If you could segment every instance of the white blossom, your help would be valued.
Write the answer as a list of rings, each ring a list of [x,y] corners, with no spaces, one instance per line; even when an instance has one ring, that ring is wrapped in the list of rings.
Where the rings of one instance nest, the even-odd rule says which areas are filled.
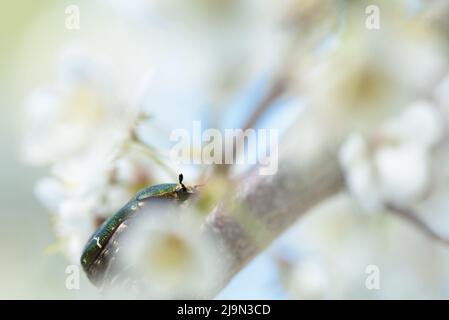
[[[408,28],[395,23],[396,19],[402,19],[403,15],[397,15],[396,11],[392,11],[391,16],[384,10],[382,28],[374,33],[366,29],[359,16],[360,12],[356,10],[350,15],[347,27],[343,33],[337,35],[331,46],[319,54],[313,55],[307,60],[307,65],[294,76],[298,78],[298,89],[302,92],[310,105],[321,110],[323,122],[331,126],[344,121],[352,124],[354,128],[364,130],[410,103],[433,88],[441,76],[446,64],[441,42],[419,19],[413,21]],[[387,9],[390,4],[384,4]]]
[[[52,171],[53,175],[42,179],[36,185],[35,192],[37,196],[51,211],[55,218],[55,228],[58,238],[63,244],[62,249],[72,262],[78,262],[82,249],[90,235],[98,228],[99,224],[118,210],[139,190],[151,184],[151,162],[140,155],[132,152],[113,160],[96,153],[90,157],[77,157],[72,160],[54,166]]]
[[[304,294],[308,291],[306,285],[309,281],[300,276],[307,273],[300,267],[304,263],[317,269],[316,271],[309,267],[304,269],[311,270],[311,279],[317,279],[311,283],[322,284],[311,287],[324,289],[315,291],[315,299],[415,299],[442,298],[448,295],[441,283],[448,275],[447,268],[448,254],[445,246],[440,246],[420,232],[412,225],[393,215],[381,215],[361,216],[359,207],[346,194],[341,194],[325,204],[321,205],[295,224],[281,239],[280,249],[275,247],[280,254],[285,254],[287,245],[289,256],[297,257],[289,260],[289,266],[280,270],[284,278],[283,285],[288,297],[294,299],[305,299]],[[379,290],[367,288],[367,281],[371,276],[378,277]],[[378,273],[367,272],[370,266],[377,267]],[[433,271],[429,274],[429,265]],[[293,277],[296,272],[300,275]]]
[[[167,212],[167,208],[161,207],[159,208],[151,208],[151,212],[143,213],[137,227],[128,233],[124,241],[121,259],[125,266],[131,265],[142,280],[145,286],[145,290],[150,298],[200,298],[214,290],[220,278],[220,266],[217,262],[218,257],[215,253],[213,239],[202,233],[200,221],[192,212],[183,211],[183,215],[179,217],[178,213]]]
[[[418,102],[411,105],[400,117],[389,122],[376,131],[372,138],[367,140],[362,135],[355,133],[350,135],[342,147],[340,155],[340,160],[346,175],[346,180],[349,190],[364,207],[372,210],[379,209],[389,203],[399,205],[411,205],[422,199],[428,189],[430,181],[430,162],[432,148],[441,140],[443,128],[438,110],[431,104],[423,102]]]
[[[24,132],[23,155],[25,161],[35,165],[43,165],[52,164],[83,152],[91,148],[95,149],[99,145],[108,144],[113,145],[125,137],[130,126],[135,119],[137,112],[136,108],[126,104],[126,99],[120,96],[120,90],[115,85],[107,68],[89,58],[84,54],[67,48],[61,55],[60,64],[57,81],[52,87],[36,89],[31,95],[26,104],[24,115]]]

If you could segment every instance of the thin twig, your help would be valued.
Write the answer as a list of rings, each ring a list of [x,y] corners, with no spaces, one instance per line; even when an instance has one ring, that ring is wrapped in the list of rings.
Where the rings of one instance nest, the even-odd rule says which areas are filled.
[[[263,100],[259,104],[251,115],[242,127],[243,131],[254,127],[260,119],[269,109],[278,98],[284,93],[287,86],[287,81],[285,77],[282,77],[275,81],[270,90]]]
[[[445,245],[449,245],[449,238],[444,237],[434,230],[422,219],[416,214],[413,210],[409,209],[400,208],[391,204],[386,205],[386,207],[390,212],[399,216],[407,220],[413,224],[425,234],[432,239],[437,241]]]
[[[266,96],[260,101],[242,127],[243,133],[238,137],[236,142],[232,145],[232,153],[237,159],[238,154],[241,150],[242,146],[242,141],[245,135],[245,131],[254,127],[257,123],[263,116],[273,106],[275,101],[283,95],[286,90],[288,82],[286,76],[282,76],[275,80],[273,84],[270,88]],[[216,170],[225,176],[230,169],[230,165],[225,164],[216,166]],[[225,152],[231,152],[230,150]]]
[[[425,8],[421,14],[421,17],[431,22],[434,22],[442,19],[448,14],[449,8],[449,2],[446,0],[440,0],[431,4],[427,7]]]

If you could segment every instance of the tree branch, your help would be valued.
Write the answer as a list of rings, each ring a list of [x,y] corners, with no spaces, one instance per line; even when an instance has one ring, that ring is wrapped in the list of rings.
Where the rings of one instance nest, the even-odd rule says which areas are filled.
[[[294,151],[299,157],[291,157],[280,162],[280,170],[275,176],[259,176],[254,172],[237,186],[235,198],[224,202],[217,206],[209,215],[206,222],[206,232],[210,233],[218,242],[217,248],[220,258],[219,262],[224,268],[223,278],[216,288],[216,293],[226,286],[230,279],[258,254],[260,253],[307,211],[344,189],[344,180],[339,166],[338,157],[340,144],[354,125],[355,120],[348,117],[345,122],[336,123],[330,119],[328,123],[322,116],[315,114],[315,119],[305,121],[296,127],[301,128],[300,134],[291,138],[295,140],[290,146],[300,149],[305,145],[304,154],[299,151]],[[275,99],[283,93],[288,84],[288,78],[279,78],[279,84],[276,83],[266,97],[255,110],[254,114],[249,118],[243,127],[248,128],[254,126],[256,122],[269,108]],[[440,236],[415,215],[403,210],[394,211],[412,222],[431,237],[446,244],[449,240]],[[374,113],[381,118],[387,115]],[[317,140],[312,144],[311,139]],[[291,66],[287,62],[284,66]],[[374,125],[367,123],[367,127]]]
[[[335,159],[323,157],[320,161],[294,171],[291,164],[283,163],[283,169],[275,176],[267,178],[267,177],[254,176],[245,181],[245,185],[241,186],[241,195],[236,201],[244,204],[244,210],[238,205],[222,205],[216,208],[208,217],[207,226],[216,238],[220,240],[220,248],[227,265],[225,279],[228,280],[297,220],[304,213],[319,203],[341,190],[343,186],[343,181]]]
[[[220,266],[223,270],[223,276],[214,293],[218,293],[230,280],[241,269],[258,254],[266,248],[301,216],[310,209],[342,190],[344,186],[344,180],[339,166],[338,155],[340,140],[331,134],[329,139],[323,139],[323,144],[317,147],[315,152],[299,151],[298,155],[284,157],[280,159],[278,172],[271,176],[261,176],[255,170],[237,185],[234,198],[225,200],[214,209],[207,217],[205,228],[217,242],[217,248]],[[301,150],[301,139],[310,139],[310,131],[301,136],[293,138]]]

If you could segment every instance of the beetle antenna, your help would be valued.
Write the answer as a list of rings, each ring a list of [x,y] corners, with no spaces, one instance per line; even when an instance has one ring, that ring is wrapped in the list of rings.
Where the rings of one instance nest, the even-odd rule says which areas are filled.
[[[181,185],[183,190],[186,191],[187,189],[185,185],[183,183],[183,174],[181,174],[183,173],[179,174],[179,182]]]

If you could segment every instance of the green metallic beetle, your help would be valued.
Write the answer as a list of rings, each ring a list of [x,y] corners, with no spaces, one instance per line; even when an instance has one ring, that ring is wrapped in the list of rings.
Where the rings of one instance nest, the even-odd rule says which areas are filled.
[[[183,202],[196,193],[197,186],[187,186],[183,184],[183,175],[179,174],[179,183],[170,183],[155,185],[144,189],[139,192],[123,207],[116,213],[104,222],[100,227],[91,237],[87,243],[80,259],[81,264],[87,276],[92,283],[97,286],[103,286],[105,282],[110,281],[115,275],[110,270],[114,270],[115,257],[114,253],[118,252],[120,248],[118,238],[123,231],[128,227],[128,222],[140,214],[142,208],[161,201],[178,202]]]

